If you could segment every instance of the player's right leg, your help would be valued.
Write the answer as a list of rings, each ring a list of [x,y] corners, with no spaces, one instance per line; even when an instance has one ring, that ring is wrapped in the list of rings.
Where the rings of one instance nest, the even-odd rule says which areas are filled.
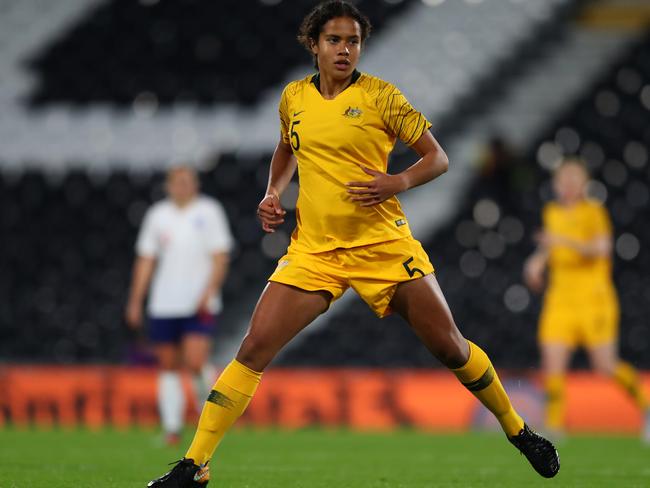
[[[645,393],[640,379],[637,370],[630,364],[621,360],[618,355],[616,342],[611,341],[606,343],[597,345],[591,345],[587,348],[592,368],[599,373],[612,378],[618,385],[626,391],[640,409],[643,417],[642,422],[641,437],[644,442],[650,444],[650,401]]]
[[[180,433],[183,427],[186,400],[182,386],[179,359],[179,348],[178,344],[179,336],[178,324],[180,320],[173,318],[151,318],[149,335],[152,342],[159,369],[157,386],[158,408],[165,441],[168,445],[177,445],[180,441]]]
[[[280,350],[298,333],[329,307],[331,294],[324,291],[307,291],[280,283],[270,282],[263,292],[253,314],[248,332],[235,359],[225,369],[215,384],[204,406],[194,439],[184,459],[175,466],[170,472],[151,482],[146,486],[158,488],[181,488],[204,487],[209,479],[207,472],[207,464],[225,433],[243,412],[249,403],[261,378],[262,372]]]
[[[540,316],[537,338],[541,357],[541,367],[543,375],[543,385],[545,396],[545,428],[551,436],[560,437],[564,434],[564,422],[566,398],[565,389],[565,380],[572,354],[576,347],[584,343],[585,327],[589,322],[588,314],[583,307],[566,298],[566,290],[549,287],[546,292],[543,306]]]
[[[446,366],[451,369],[464,386],[476,396],[495,416],[501,425],[508,439],[524,455],[539,474],[548,478],[555,476],[559,470],[559,457],[552,443],[530,429],[514,409],[486,353],[479,347],[464,338],[458,329],[442,292],[433,273],[420,278],[398,284],[390,306],[404,317],[426,347]]]
[[[565,383],[566,373],[572,353],[571,347],[561,342],[540,342],[540,349],[541,356],[545,397],[545,428],[552,437],[558,438],[562,437],[564,432],[565,410],[566,400]]]
[[[209,360],[212,347],[212,335],[215,328],[215,317],[211,315],[195,315],[187,319],[184,323],[181,344],[181,354],[185,368],[189,371],[192,377],[193,389],[196,408],[200,414],[204,402],[208,396],[215,379],[214,372]]]
[[[200,413],[203,403],[208,396],[215,378],[212,374],[212,368],[209,363],[209,359],[212,343],[210,336],[203,334],[194,333],[184,334],[182,341],[181,348],[183,361],[184,365],[191,375],[192,379],[194,398],[198,412]]]

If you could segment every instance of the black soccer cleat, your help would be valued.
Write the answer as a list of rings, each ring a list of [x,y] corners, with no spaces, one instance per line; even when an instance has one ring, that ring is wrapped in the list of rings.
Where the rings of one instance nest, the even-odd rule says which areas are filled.
[[[559,472],[560,466],[559,456],[555,447],[551,442],[534,431],[525,423],[523,428],[516,436],[508,437],[508,439],[528,460],[534,469],[542,476],[546,478],[552,478]]]
[[[207,465],[201,466],[195,465],[192,459],[184,458],[176,462],[175,466],[168,472],[162,476],[154,480],[150,481],[147,485],[148,488],[203,488],[208,485],[209,477],[209,469]]]

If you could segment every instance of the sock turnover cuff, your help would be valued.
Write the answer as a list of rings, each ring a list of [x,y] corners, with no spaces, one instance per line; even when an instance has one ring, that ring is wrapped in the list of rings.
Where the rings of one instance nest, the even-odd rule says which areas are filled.
[[[482,378],[487,379],[486,375],[494,377],[494,371],[491,363],[487,355],[482,349],[472,342],[468,340],[467,342],[469,346],[469,356],[467,362],[459,368],[451,369],[451,370],[465,386],[472,385],[479,382],[483,383]]]
[[[615,377],[626,376],[631,377],[635,377],[637,373],[636,369],[629,363],[625,361],[620,360],[615,364],[613,373]]]
[[[566,375],[562,373],[552,373],[554,374],[549,374],[545,376],[544,381],[545,388],[549,389],[552,388],[563,388],[566,380]]]
[[[234,359],[224,370],[215,385],[215,389],[221,383],[238,392],[249,397],[253,396],[258,386],[262,376],[262,372],[257,372],[251,369]]]

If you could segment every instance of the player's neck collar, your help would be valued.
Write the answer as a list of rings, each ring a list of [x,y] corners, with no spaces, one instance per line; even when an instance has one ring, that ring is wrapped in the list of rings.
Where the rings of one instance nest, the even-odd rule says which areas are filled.
[[[353,84],[360,78],[361,74],[358,70],[355,69],[352,74],[351,80],[344,90],[348,88],[349,86]],[[319,92],[320,92],[320,73],[317,73],[312,76],[311,81]]]

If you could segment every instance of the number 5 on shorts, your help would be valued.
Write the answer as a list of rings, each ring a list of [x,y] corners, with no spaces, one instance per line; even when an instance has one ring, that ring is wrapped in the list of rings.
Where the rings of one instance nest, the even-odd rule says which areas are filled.
[[[410,277],[414,277],[415,273],[419,273],[423,277],[425,276],[424,272],[420,269],[416,267],[412,268],[408,266],[413,262],[414,258],[410,257],[409,259],[402,263],[409,276]]]

